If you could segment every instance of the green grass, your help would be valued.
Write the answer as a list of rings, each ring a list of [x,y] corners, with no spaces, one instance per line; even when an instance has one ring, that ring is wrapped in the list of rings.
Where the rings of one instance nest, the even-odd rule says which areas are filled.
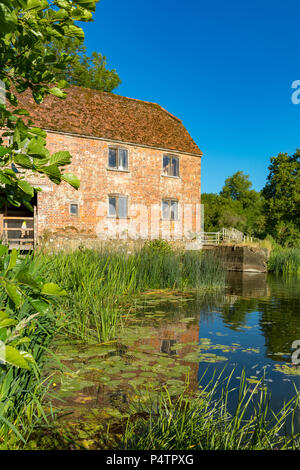
[[[27,258],[24,263],[30,266],[30,274],[36,278],[40,277],[51,283],[57,283],[69,293],[68,297],[61,297],[54,307],[49,308],[49,313],[43,312],[38,318],[33,328],[28,327],[25,334],[30,338],[29,349],[37,364],[32,366],[30,370],[23,370],[16,367],[0,364],[0,448],[16,448],[26,442],[37,423],[47,420],[42,404],[47,388],[46,382],[42,378],[43,365],[53,337],[59,333],[64,336],[78,338],[85,342],[100,342],[115,338],[122,325],[122,317],[130,315],[130,297],[148,289],[172,289],[181,290],[193,288],[215,288],[225,285],[225,270],[221,262],[207,254],[175,252],[167,244],[149,243],[141,251],[128,255],[122,252],[106,252],[87,250],[49,255],[39,254]],[[33,312],[30,304],[26,301],[21,308],[10,313],[19,321],[30,316]],[[3,308],[7,308],[8,300],[6,292],[0,289],[0,301]]]
[[[209,253],[187,252],[176,252],[165,247],[161,248],[148,244],[138,252],[128,255],[123,252],[113,252],[86,250],[50,255],[38,255],[35,261],[37,270],[41,271],[51,282],[55,282],[68,291],[69,296],[61,302],[57,315],[64,325],[64,333],[74,336],[86,341],[107,341],[115,337],[121,321],[122,316],[130,314],[130,308],[126,307],[131,297],[148,289],[169,289],[180,290],[225,287],[225,271],[223,263]]]
[[[268,263],[268,270],[276,274],[293,274],[300,273],[300,248],[278,248],[272,251]]]
[[[299,449],[299,435],[294,433],[293,425],[295,416],[299,406],[299,398],[295,391],[295,397],[285,404],[281,410],[275,415],[269,408],[269,397],[266,388],[262,386],[262,381],[253,388],[248,386],[243,372],[238,389],[238,397],[234,413],[230,414],[228,410],[229,397],[232,392],[230,385],[232,374],[226,380],[222,380],[221,376],[213,379],[197,398],[191,398],[183,394],[175,401],[169,396],[167,388],[160,395],[157,400],[146,407],[140,409],[139,418],[128,422],[122,441],[122,448],[128,450],[259,450],[282,449]]]
[[[49,315],[41,315],[34,325],[28,328],[25,335],[31,339],[28,348],[36,362],[32,365],[29,371],[12,366],[0,364],[0,449],[14,449],[25,443],[32,431],[39,422],[48,422],[42,404],[43,399],[47,391],[47,381],[42,378],[42,368],[47,355],[47,350],[55,331],[55,323],[53,315],[49,311]],[[15,312],[15,318],[22,320],[34,313],[29,305],[25,302],[21,309]],[[3,305],[7,302],[1,291],[1,304]],[[22,349],[26,349],[25,343]]]

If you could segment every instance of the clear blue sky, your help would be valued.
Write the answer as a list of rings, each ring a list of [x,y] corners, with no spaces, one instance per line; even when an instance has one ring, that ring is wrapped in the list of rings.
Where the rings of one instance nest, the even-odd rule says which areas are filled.
[[[181,119],[196,142],[203,152],[202,192],[219,192],[226,178],[240,169],[249,175],[255,189],[260,190],[265,184],[270,157],[282,152],[293,153],[300,144],[300,106],[293,105],[291,99],[292,92],[291,85],[294,80],[300,80],[300,42],[299,38],[300,12],[299,0],[175,0],[101,0],[97,6],[94,22],[83,26],[89,53],[95,50],[107,56],[109,67],[118,71],[122,84],[115,92],[121,95],[158,103]]]

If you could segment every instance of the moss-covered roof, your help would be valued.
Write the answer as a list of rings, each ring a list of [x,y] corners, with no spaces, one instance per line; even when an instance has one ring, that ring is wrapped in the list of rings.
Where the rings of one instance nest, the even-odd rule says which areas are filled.
[[[26,92],[19,95],[20,106],[28,110],[35,125],[45,129],[131,143],[201,155],[202,153],[185,128],[180,120],[165,110],[157,104],[124,97],[115,94],[77,87],[72,87],[67,90],[67,97],[64,101],[51,95],[46,97],[41,105],[36,104],[30,93]]]

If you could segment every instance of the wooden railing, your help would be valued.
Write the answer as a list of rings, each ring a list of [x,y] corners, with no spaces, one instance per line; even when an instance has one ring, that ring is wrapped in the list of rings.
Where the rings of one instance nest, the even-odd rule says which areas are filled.
[[[3,216],[2,237],[3,243],[9,246],[10,249],[15,248],[22,250],[31,250],[35,247],[36,227],[36,218],[34,217]]]
[[[222,242],[237,243],[244,243],[253,241],[253,237],[248,236],[241,232],[233,228],[228,229],[224,227],[221,231],[217,232],[201,232],[196,238],[204,245],[218,245]]]
[[[200,242],[204,245],[218,245],[220,242],[220,232],[202,232],[199,237]]]

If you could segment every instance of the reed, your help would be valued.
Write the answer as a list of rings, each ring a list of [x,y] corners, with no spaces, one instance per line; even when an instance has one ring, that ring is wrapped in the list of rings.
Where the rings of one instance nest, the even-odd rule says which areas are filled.
[[[177,290],[205,288],[209,289],[225,286],[225,269],[220,261],[207,253],[185,252],[176,252],[163,246],[152,245],[148,244],[141,250],[133,254],[127,254],[122,252],[86,250],[50,255],[38,255],[35,260],[37,270],[41,271],[51,282],[55,282],[69,292],[69,297],[62,301],[57,311],[57,318],[62,321],[64,333],[86,340],[106,341],[115,337],[123,316],[129,313],[128,307],[124,307],[130,297],[148,289],[173,289]]]
[[[38,423],[47,422],[47,418],[42,405],[43,399],[48,390],[47,379],[42,379],[42,368],[47,355],[47,351],[55,331],[55,322],[53,314],[50,311],[48,315],[43,315],[35,322],[35,326],[28,329],[25,336],[30,339],[29,348],[35,362],[31,365],[30,370],[26,370],[0,363],[0,449],[16,449],[25,444],[31,433]],[[33,313],[31,307],[26,302],[21,309],[15,312],[15,318],[21,320],[29,316]],[[3,294],[1,291],[1,304],[6,303]]]
[[[122,441],[122,448],[128,450],[252,450],[299,449],[299,434],[294,434],[294,423],[295,415],[299,405],[299,398],[295,389],[295,397],[285,404],[279,412],[275,414],[269,408],[269,394],[261,381],[253,388],[248,386],[244,372],[241,377],[238,389],[238,396],[234,413],[230,414],[228,410],[229,395],[235,390],[230,388],[232,374],[224,381],[221,376],[214,377],[197,398],[191,398],[184,393],[177,399],[173,400],[168,393],[168,388],[161,392],[158,398],[145,408],[137,410],[139,419],[128,421]]]
[[[268,270],[276,274],[293,274],[300,273],[300,248],[277,248],[271,252],[268,264]]]

